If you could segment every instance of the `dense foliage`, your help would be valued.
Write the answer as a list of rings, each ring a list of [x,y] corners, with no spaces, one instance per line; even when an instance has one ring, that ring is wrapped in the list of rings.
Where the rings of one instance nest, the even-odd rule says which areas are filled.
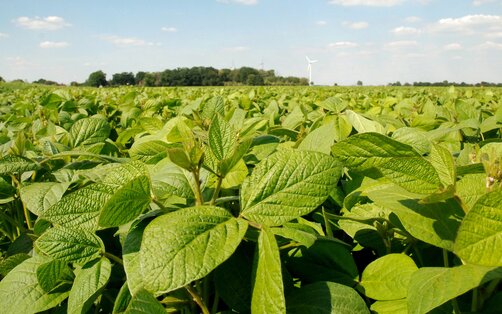
[[[41,87],[9,88],[0,86],[0,276],[0,307],[6,313],[99,313],[231,313],[423,313],[498,312],[502,296],[502,100],[502,90],[478,88],[315,88],[303,87],[149,88],[127,87],[110,89]]]

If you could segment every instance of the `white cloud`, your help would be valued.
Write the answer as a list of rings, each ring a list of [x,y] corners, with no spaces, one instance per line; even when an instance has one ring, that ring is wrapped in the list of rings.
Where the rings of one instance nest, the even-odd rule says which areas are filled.
[[[328,24],[327,21],[321,20],[319,20],[314,23],[319,26],[324,26]]]
[[[142,46],[161,46],[161,43],[148,42],[142,39],[137,38],[133,37],[122,37],[110,35],[104,35],[98,37],[103,40],[113,44],[116,46],[121,47]]]
[[[401,4],[404,0],[332,0],[328,2],[331,4],[346,6],[364,6],[385,7],[389,7]]]
[[[354,42],[344,41],[339,41],[341,42],[336,42],[328,44],[328,47],[331,48],[355,48],[359,46],[358,44]]]
[[[64,27],[71,26],[71,24],[67,23],[62,17],[54,16],[50,16],[46,17],[36,17],[32,18],[26,17],[20,17],[12,21],[19,26],[23,28],[35,30],[55,30],[60,29]]]
[[[226,51],[233,52],[242,52],[247,51],[251,48],[244,46],[235,46],[233,47],[229,47],[225,48]]]
[[[405,48],[417,46],[419,44],[415,41],[411,40],[404,40],[402,41],[397,41],[389,42],[385,44],[385,47],[390,48]]]
[[[474,6],[478,6],[494,2],[497,0],[474,0],[473,3]]]
[[[461,44],[457,43],[449,43],[451,44],[444,45],[443,48],[445,50],[451,51],[454,50],[462,50],[462,48],[463,48]]]
[[[502,38],[502,31],[498,32],[489,32],[484,34],[485,37],[490,38]]]
[[[489,41],[487,41],[481,45],[480,48],[485,49],[493,49],[502,50],[502,43],[500,43]]]
[[[432,26],[431,30],[434,32],[449,31],[469,33],[473,33],[476,28],[483,27],[488,27],[495,28],[502,27],[502,16],[496,15],[489,15],[478,14],[474,15],[468,15],[458,18],[447,18],[441,19],[436,23]]]
[[[417,35],[421,33],[422,31],[419,29],[413,27],[409,27],[401,26],[393,29],[392,32],[393,33],[397,35]]]
[[[348,28],[356,30],[359,30],[367,28],[370,25],[366,22],[362,21],[358,22],[343,22],[342,25]]]
[[[223,3],[227,4],[232,3],[244,5],[256,5],[258,2],[258,0],[217,0],[217,2]]]
[[[423,20],[421,19],[423,18],[421,18],[417,16],[409,16],[404,19],[405,22],[410,23],[417,23]]]
[[[69,46],[69,43],[67,42],[62,41],[62,42],[44,41],[39,44],[39,47],[44,48],[64,48]]]
[[[0,31],[0,38],[7,38],[10,36],[6,33],[1,33]]]
[[[161,31],[166,32],[168,32],[173,33],[178,31],[176,27],[163,27],[162,26]]]

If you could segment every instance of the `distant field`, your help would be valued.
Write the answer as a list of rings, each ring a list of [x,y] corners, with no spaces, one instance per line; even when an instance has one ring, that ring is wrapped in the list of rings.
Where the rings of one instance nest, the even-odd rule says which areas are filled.
[[[162,313],[178,311],[184,313],[359,313],[498,312],[502,293],[502,88],[410,87],[224,87],[156,88],[122,87],[113,88],[47,87],[23,84],[0,84],[0,306],[5,313],[61,313]]]

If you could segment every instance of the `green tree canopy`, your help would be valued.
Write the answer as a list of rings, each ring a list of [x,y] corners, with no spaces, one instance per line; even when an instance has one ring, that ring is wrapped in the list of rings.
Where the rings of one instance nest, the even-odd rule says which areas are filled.
[[[85,85],[96,87],[102,86],[106,86],[107,84],[106,75],[103,71],[99,70],[90,74],[89,77],[85,83]]]

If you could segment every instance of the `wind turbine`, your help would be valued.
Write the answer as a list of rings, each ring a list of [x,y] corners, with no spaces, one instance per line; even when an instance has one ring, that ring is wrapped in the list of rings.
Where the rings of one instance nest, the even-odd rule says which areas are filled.
[[[306,59],[308,63],[309,80],[309,86],[313,85],[312,84],[312,64],[318,62],[318,60],[312,60],[307,56],[306,55]]]

